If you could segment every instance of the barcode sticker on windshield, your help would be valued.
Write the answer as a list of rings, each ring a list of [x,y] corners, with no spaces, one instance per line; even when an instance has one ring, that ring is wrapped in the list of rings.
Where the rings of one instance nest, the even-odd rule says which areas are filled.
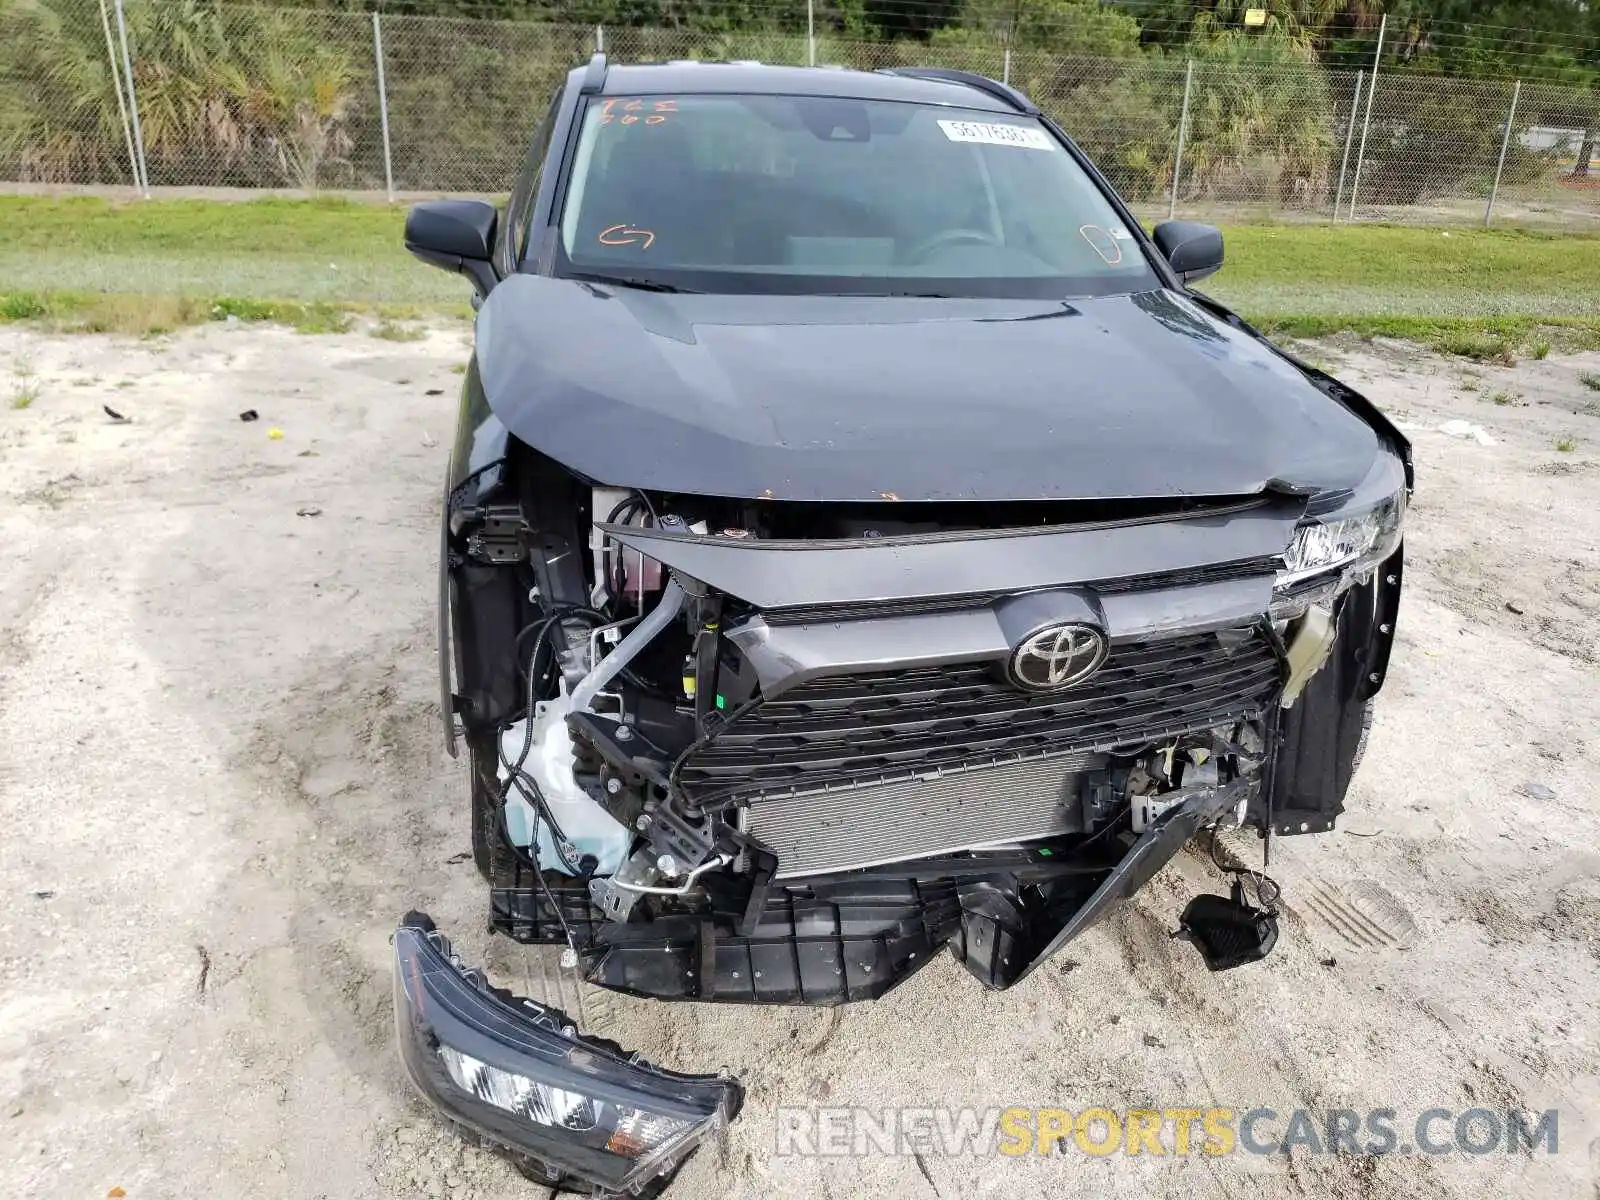
[[[1003,145],[1050,151],[1055,149],[1056,145],[1042,129],[1006,124],[941,119],[936,122],[950,141]]]

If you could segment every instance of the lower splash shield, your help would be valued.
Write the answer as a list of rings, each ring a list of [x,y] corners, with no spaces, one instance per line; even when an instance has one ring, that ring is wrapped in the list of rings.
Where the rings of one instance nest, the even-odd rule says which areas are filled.
[[[541,890],[532,885],[494,890],[494,926],[523,943],[561,943],[565,927],[587,932],[581,951],[586,980],[598,986],[642,997],[730,1003],[832,1005],[880,998],[922,967],[945,945],[984,986],[998,990],[1011,987],[1141,888],[1203,827],[1233,820],[1251,788],[1247,781],[1190,789],[1139,834],[1104,842],[1102,857],[1077,854],[1073,842],[1045,840],[1022,846],[935,856],[855,871],[775,881],[757,909],[739,918],[713,904],[713,911],[628,924],[608,923],[587,909],[584,894],[555,885],[551,893],[563,900],[560,920]]]
[[[491,987],[480,972],[462,967],[449,944],[424,914],[410,913],[395,932],[395,1011],[400,1056],[410,1078],[424,1098],[447,1115],[511,1151],[553,1183],[596,1196],[656,1196],[696,1147],[738,1115],[743,1089],[732,1079],[681,1074],[654,1067],[612,1043],[582,1036],[564,1013]]]

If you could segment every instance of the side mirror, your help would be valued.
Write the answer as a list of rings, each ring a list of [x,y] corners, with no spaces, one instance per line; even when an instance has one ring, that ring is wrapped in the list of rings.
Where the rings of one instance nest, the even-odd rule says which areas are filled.
[[[487,296],[497,280],[491,264],[492,250],[498,214],[494,206],[478,200],[444,200],[418,204],[409,211],[405,224],[404,241],[406,249],[421,260],[449,271],[470,276],[479,295]]]
[[[1195,282],[1219,271],[1224,263],[1224,239],[1221,231],[1213,226],[1195,222],[1173,220],[1157,224],[1152,233],[1153,240],[1172,268],[1185,283]]]

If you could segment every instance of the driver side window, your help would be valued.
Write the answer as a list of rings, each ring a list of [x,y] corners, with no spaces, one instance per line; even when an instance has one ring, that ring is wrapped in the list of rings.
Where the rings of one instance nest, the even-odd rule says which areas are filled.
[[[533,139],[507,206],[504,220],[500,223],[498,255],[504,271],[514,271],[527,252],[530,240],[532,219],[562,96],[562,89],[558,88],[553,95],[544,118]]]

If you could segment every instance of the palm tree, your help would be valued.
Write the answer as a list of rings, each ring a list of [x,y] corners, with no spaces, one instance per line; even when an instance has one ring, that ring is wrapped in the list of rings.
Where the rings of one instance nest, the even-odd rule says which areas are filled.
[[[1195,71],[1186,173],[1190,192],[1275,205],[1280,202],[1317,205],[1326,189],[1335,142],[1333,110],[1328,75],[1317,62],[1311,33],[1291,31],[1286,22],[1248,33],[1240,29],[1214,30],[1204,18],[1196,24],[1201,37],[1190,45]]]
[[[349,125],[365,93],[367,52],[360,17],[226,6],[219,0],[127,0],[126,8],[140,121],[152,177],[159,183],[242,184],[283,183],[311,189],[328,182],[351,148]],[[0,75],[23,85],[0,90],[0,159],[14,163],[21,179],[105,183],[127,179],[121,125],[96,0],[0,0]]]
[[[0,166],[22,181],[116,183],[131,181],[116,93],[98,12],[89,4],[67,5],[46,0],[0,0],[0,75],[7,83],[0,91]]]

